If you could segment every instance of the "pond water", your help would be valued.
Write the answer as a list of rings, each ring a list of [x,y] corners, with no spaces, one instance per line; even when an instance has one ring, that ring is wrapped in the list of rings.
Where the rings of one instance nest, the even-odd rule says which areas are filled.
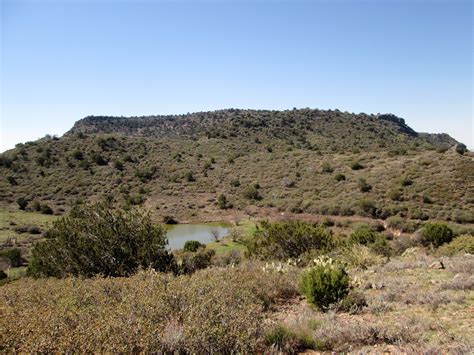
[[[168,242],[168,248],[172,250],[183,248],[186,241],[191,240],[195,240],[205,244],[211,243],[215,240],[213,236],[213,232],[217,232],[220,238],[225,237],[229,232],[228,228],[222,226],[218,226],[206,224],[177,224],[175,225],[170,225],[166,226]]]

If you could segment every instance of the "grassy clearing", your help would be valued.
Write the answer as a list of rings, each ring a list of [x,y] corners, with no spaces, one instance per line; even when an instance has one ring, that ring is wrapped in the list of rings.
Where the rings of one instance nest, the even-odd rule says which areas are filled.
[[[0,250],[7,247],[16,247],[21,249],[24,256],[27,256],[30,250],[31,245],[36,241],[42,239],[42,233],[48,229],[51,226],[52,222],[58,218],[57,216],[47,215],[34,212],[20,211],[14,211],[6,209],[0,209]]]
[[[242,242],[236,241],[232,241],[226,238],[224,238],[218,242],[214,242],[207,245],[206,244],[206,248],[214,250],[217,254],[228,253],[232,251],[246,252],[244,251],[248,249],[247,248]]]

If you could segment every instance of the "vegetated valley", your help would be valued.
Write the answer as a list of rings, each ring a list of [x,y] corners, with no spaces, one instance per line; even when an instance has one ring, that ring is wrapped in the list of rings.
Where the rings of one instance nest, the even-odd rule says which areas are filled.
[[[471,353],[474,348],[473,325],[474,289],[474,153],[446,134],[415,133],[403,119],[391,114],[354,114],[337,110],[298,109],[277,111],[231,109],[171,116],[123,117],[87,117],[77,122],[63,137],[47,137],[20,145],[0,155],[0,351],[91,351],[211,353],[293,353],[302,351]],[[168,250],[165,224],[223,222],[230,231],[224,239],[217,234],[211,244],[188,241],[181,250]]]

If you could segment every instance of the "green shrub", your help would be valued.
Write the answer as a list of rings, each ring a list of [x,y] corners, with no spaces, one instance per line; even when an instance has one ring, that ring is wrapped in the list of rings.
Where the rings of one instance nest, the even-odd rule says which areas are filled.
[[[303,271],[300,277],[299,287],[301,294],[305,296],[308,302],[324,310],[328,309],[331,305],[340,301],[348,294],[350,287],[349,277],[343,266],[335,262],[328,258],[323,258],[315,260],[315,266]]]
[[[392,199],[394,201],[402,201],[403,199],[403,194],[400,190],[396,189],[392,189],[394,190],[389,191],[388,195],[390,199]]]
[[[233,207],[231,203],[227,200],[227,198],[224,194],[220,194],[217,200],[217,204],[220,209],[228,209]]]
[[[332,173],[334,170],[331,166],[329,162],[323,162],[322,167],[322,172],[325,173]]]
[[[382,264],[383,258],[368,247],[364,245],[355,244],[349,246],[342,249],[341,254],[341,259],[349,266],[353,268],[360,269],[364,270],[372,266]]]
[[[82,152],[78,150],[76,150],[72,153],[72,157],[76,160],[83,160],[84,158],[84,156]]]
[[[445,244],[438,248],[437,253],[440,255],[452,256],[458,253],[465,253],[474,254],[474,235],[462,235],[455,238],[450,242]]]
[[[187,182],[192,182],[196,181],[196,179],[191,171],[190,171],[185,174],[185,178]]]
[[[50,206],[46,204],[41,204],[40,210],[42,214],[51,215],[54,213],[54,212]]]
[[[136,210],[124,211],[111,210],[107,205],[101,203],[93,205],[83,205],[75,206],[68,217],[64,217],[54,222],[53,226],[48,232],[48,239],[37,243],[33,248],[29,271],[34,276],[48,276],[63,277],[67,275],[79,275],[88,277],[99,274],[106,276],[126,276],[132,274],[139,268],[146,268],[150,267],[162,271],[169,271],[173,265],[173,258],[166,250],[167,241],[165,230],[160,226],[152,223],[149,215]]]
[[[196,252],[199,248],[204,247],[206,246],[198,241],[192,240],[187,240],[184,245],[183,250],[189,252]]]
[[[240,186],[240,181],[237,179],[233,179],[230,184],[232,185],[230,186],[236,187]]]
[[[418,227],[418,223],[414,221],[408,220],[399,216],[394,216],[387,218],[386,222],[387,222],[388,227],[400,230],[401,232],[412,233],[416,231]]]
[[[351,169],[354,170],[359,170],[364,169],[364,167],[360,162],[356,161],[351,164]]]
[[[257,187],[254,185],[250,186],[249,186],[244,190],[243,195],[246,199],[258,201],[262,199]]]
[[[321,251],[326,251],[332,248],[334,244],[332,233],[321,225],[299,221],[286,221],[284,222],[262,222],[252,239],[248,243],[248,247],[249,253],[263,259],[273,259],[286,260],[289,258],[297,258],[304,253],[314,249]]]
[[[106,165],[108,163],[106,159],[101,155],[97,153],[94,153],[92,156],[92,160],[98,165]]]
[[[360,178],[358,181],[358,184],[360,191],[364,193],[369,192],[372,190],[372,186],[368,183],[367,182],[364,178]]]
[[[189,274],[201,269],[204,269],[208,267],[212,264],[212,258],[215,254],[215,250],[211,249],[200,249],[195,252],[187,252],[183,254],[178,262],[179,274]]]
[[[2,270],[0,270],[0,280],[2,280],[7,279],[8,275]]]
[[[420,242],[425,246],[433,245],[436,248],[446,243],[450,243],[454,236],[453,230],[445,224],[441,223],[428,223],[422,228]]]
[[[340,173],[339,173],[335,175],[335,180],[339,182],[340,181],[345,181],[346,179],[345,175]]]
[[[0,251],[0,256],[4,257],[9,260],[10,266],[13,267],[19,267],[21,266],[23,262],[21,254],[21,250],[17,248],[8,248],[10,249],[5,249]]]
[[[276,347],[280,353],[294,353],[300,351],[304,351],[310,349],[317,349],[317,344],[311,335],[311,334],[303,332],[297,332],[294,330],[290,329],[283,325],[279,324],[269,329],[266,333],[264,341],[266,345]]]
[[[28,204],[28,200],[23,197],[19,197],[16,201],[18,205],[20,210],[25,210]]]
[[[401,186],[405,187],[407,186],[411,186],[413,184],[413,180],[411,178],[407,177],[403,177],[400,182]]]
[[[163,219],[163,223],[166,224],[171,225],[178,224],[178,222],[174,217],[170,216],[164,216]]]
[[[378,254],[384,255],[386,256],[390,255],[390,248],[388,244],[385,236],[375,231],[368,226],[361,226],[355,231],[351,234],[349,240],[349,244],[351,245],[357,244],[364,245],[368,247],[373,251]]]

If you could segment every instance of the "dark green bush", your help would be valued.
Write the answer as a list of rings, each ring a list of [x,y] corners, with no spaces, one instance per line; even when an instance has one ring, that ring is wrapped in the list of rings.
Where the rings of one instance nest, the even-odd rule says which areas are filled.
[[[179,263],[178,262],[179,274],[189,274],[201,269],[204,269],[208,267],[212,264],[212,258],[215,254],[215,251],[212,249],[200,249],[195,252],[187,252],[183,254]]]
[[[76,150],[72,153],[72,157],[76,160],[83,160],[84,158],[84,156],[82,152],[78,150]]]
[[[346,179],[345,175],[340,173],[339,173],[335,175],[335,180],[339,182],[340,181],[345,181]]]
[[[349,244],[359,244],[364,245],[368,247],[376,253],[387,256],[390,255],[390,248],[384,235],[375,231],[368,226],[360,226],[357,230],[353,232],[349,238]]]
[[[23,197],[19,197],[16,201],[18,205],[20,210],[25,210],[28,204],[28,200]]]
[[[45,204],[41,204],[40,210],[42,214],[51,215],[54,213],[52,209],[49,205]]]
[[[372,190],[372,186],[368,183],[367,182],[364,178],[360,178],[358,181],[358,184],[360,191],[364,193],[369,192]]]
[[[94,153],[92,156],[92,160],[98,165],[106,165],[108,163],[106,159],[101,155],[97,153]]]
[[[196,179],[191,171],[190,171],[185,174],[185,178],[187,182],[192,182],[196,181]]]
[[[236,187],[240,186],[240,181],[237,179],[233,179],[231,182],[231,186]]]
[[[231,203],[227,200],[227,198],[224,194],[220,194],[217,200],[217,204],[220,209],[228,209],[233,207]]]
[[[186,241],[184,245],[183,250],[189,252],[196,252],[199,248],[204,247],[206,246],[198,241],[192,240],[188,240],[190,241]]]
[[[438,247],[446,243],[451,242],[454,236],[453,230],[445,224],[441,223],[427,223],[422,229],[421,233],[421,237],[420,242],[425,246],[433,245],[434,247]]]
[[[150,267],[160,271],[169,271],[173,265],[173,258],[166,250],[167,241],[165,230],[160,226],[152,223],[149,215],[137,210],[123,211],[112,210],[103,203],[93,205],[76,205],[68,217],[64,217],[54,222],[53,226],[48,232],[48,239],[40,242],[35,245],[32,252],[32,257],[29,267],[29,273],[36,277],[47,276],[63,277],[67,275],[79,275],[88,277],[99,274],[106,276],[127,276],[135,272],[139,268],[146,268]]]
[[[166,224],[171,225],[178,224],[178,222],[174,217],[170,216],[164,216],[163,219],[163,223]]]
[[[300,221],[286,221],[284,222],[262,222],[252,239],[248,243],[248,247],[249,253],[263,259],[274,259],[285,260],[289,258],[296,258],[303,254],[313,249],[321,251],[326,251],[332,248],[334,244],[332,233],[322,226],[317,224],[308,223]]]
[[[258,201],[262,199],[262,198],[257,188],[253,185],[248,187],[244,190],[243,195],[246,199]]]
[[[309,303],[315,305],[323,310],[328,309],[331,305],[336,303],[343,299],[349,292],[350,286],[349,277],[343,266],[330,261],[323,261],[318,263],[314,266],[302,272],[300,277],[299,288],[302,295],[304,295]]]
[[[2,270],[0,270],[0,280],[3,280],[8,278],[8,275]]]
[[[364,169],[364,167],[360,162],[356,161],[351,164],[351,169],[354,170],[359,170]]]
[[[17,248],[8,248],[10,249],[5,249],[0,251],[0,256],[4,257],[4,258],[8,259],[11,267],[19,267],[21,266],[23,261],[22,258],[21,254],[21,250]]]

